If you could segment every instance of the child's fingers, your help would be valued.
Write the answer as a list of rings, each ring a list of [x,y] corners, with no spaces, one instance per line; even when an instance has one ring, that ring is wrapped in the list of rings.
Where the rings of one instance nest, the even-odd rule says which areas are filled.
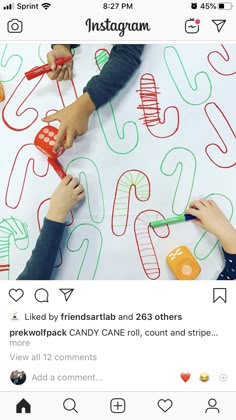
[[[52,80],[57,80],[58,77],[61,71],[61,66],[57,66],[54,70],[47,73],[48,77]]]
[[[84,188],[83,185],[79,184],[77,184],[77,185],[74,190],[75,190],[76,194],[78,195],[84,192]]]
[[[69,80],[70,79],[69,76],[69,69],[70,68],[66,67],[64,74],[63,80]]]
[[[66,71],[67,68],[63,66],[64,67],[61,67],[60,71],[57,78],[57,81],[61,81],[64,80],[65,75]]]
[[[72,147],[73,146],[74,138],[75,137],[74,132],[70,131],[67,131],[66,138],[66,140],[64,144],[63,145],[64,148],[67,149]]]
[[[42,118],[42,121],[47,122],[52,122],[60,119],[58,117],[58,112],[55,113],[47,117]]]
[[[82,192],[77,196],[77,202],[78,202],[84,199],[85,198],[85,194],[86,193]]]
[[[61,125],[60,124],[59,130],[56,136],[56,142],[53,149],[53,152],[56,153],[62,145],[66,134],[66,129]],[[63,146],[64,148],[64,145]]]
[[[61,182],[62,185],[68,185],[71,181],[73,177],[71,176],[73,175],[66,175],[66,178],[65,176]]]
[[[68,67],[68,80],[72,80],[72,67]]]
[[[200,201],[202,204],[203,205],[206,207],[210,207],[211,206],[210,201],[205,199],[201,199]]]
[[[195,219],[194,218],[193,222],[203,229],[205,229],[205,228],[201,222],[199,221],[201,220]]]
[[[57,67],[56,62],[56,53],[55,55],[54,51],[50,51],[47,55],[47,60],[48,64],[51,68],[51,69],[53,72],[56,68]]]
[[[200,210],[204,208],[204,206],[201,201],[202,200],[196,200],[192,202],[191,202],[189,206],[189,208],[191,208],[195,209]]]
[[[198,210],[195,208],[190,208],[186,210],[185,209],[185,214],[189,214],[198,218],[199,220],[199,210]]]
[[[218,207],[214,200],[209,200],[209,203],[212,205],[210,206],[217,207]]]
[[[77,177],[73,177],[70,181],[70,182],[69,184],[72,189],[74,189],[79,185],[79,181]]]

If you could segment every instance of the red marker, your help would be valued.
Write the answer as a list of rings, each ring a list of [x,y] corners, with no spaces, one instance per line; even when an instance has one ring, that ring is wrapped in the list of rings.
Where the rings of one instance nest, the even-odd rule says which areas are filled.
[[[49,72],[52,71],[50,66],[47,64],[37,67],[36,67],[25,73],[26,78],[29,80],[30,80],[37,77]],[[62,66],[67,62],[71,60],[72,60],[73,57],[72,56],[68,56],[64,58],[57,58],[56,61],[57,67],[58,65]]]

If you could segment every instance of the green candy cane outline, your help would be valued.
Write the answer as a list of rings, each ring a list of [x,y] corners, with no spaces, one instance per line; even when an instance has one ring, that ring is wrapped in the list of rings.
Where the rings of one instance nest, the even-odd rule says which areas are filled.
[[[8,281],[10,277],[10,256],[11,238],[13,238],[16,247],[21,250],[26,250],[29,245],[29,241],[28,228],[26,223],[20,220],[13,217],[8,218],[2,218],[0,222],[0,268],[0,272],[8,272]],[[25,243],[22,247],[22,241],[26,241],[26,245]],[[5,260],[3,265],[1,262],[1,259]],[[1,266],[5,266],[6,268],[1,270]]]
[[[193,187],[195,179],[197,167],[197,160],[195,156],[192,151],[186,148],[182,147],[177,147],[173,148],[166,154],[161,163],[160,169],[161,173],[165,175],[166,176],[173,176],[180,166],[180,172],[179,176],[172,203],[172,212],[176,215],[181,215],[186,208],[187,208],[191,198],[192,194]],[[179,150],[183,151],[184,150],[188,152],[193,158],[194,166],[193,164],[192,171],[192,184],[189,191],[188,197],[186,202],[183,206],[183,209],[179,212],[174,211],[176,197],[178,192],[180,182],[181,182],[183,171],[183,166],[184,166],[182,161],[178,161],[177,163],[173,162],[173,165],[175,165],[175,167],[172,172],[168,173],[164,171],[163,166],[165,163],[167,158],[170,153],[173,153],[174,150]]]
[[[113,107],[111,101],[109,101],[107,105],[108,106],[109,106],[111,111],[112,117],[114,124],[116,133],[118,138],[121,142],[124,141],[125,137],[125,129],[127,125],[129,125],[134,126],[135,130],[135,136],[132,136],[132,139],[136,137],[135,143],[129,150],[123,151],[119,151],[112,147],[109,143],[108,137],[107,137],[105,129],[102,123],[102,119],[99,110],[97,110],[97,114],[100,125],[107,145],[111,151],[117,154],[124,155],[132,152],[137,146],[139,142],[139,132],[137,124],[133,121],[127,121],[123,124],[122,129],[120,134]],[[95,54],[95,60],[97,65],[99,69],[105,65],[109,58],[109,56],[106,50],[101,49],[98,55]]]
[[[194,255],[197,259],[201,261],[207,259],[214,250],[218,244],[220,240],[216,240],[215,244],[208,253],[205,257],[201,258],[198,256],[197,255],[197,248],[206,235],[209,234],[207,231],[205,231],[194,247]],[[205,197],[205,199],[209,199],[209,197],[216,196],[218,196],[226,198],[230,204],[231,208],[230,216],[228,219],[230,222],[232,218],[234,213],[233,208],[233,204],[231,200],[226,196],[222,194],[218,193],[211,193]],[[214,200],[214,197],[213,198]]]
[[[202,71],[198,72],[194,77],[194,81],[192,85],[190,81],[185,68],[178,51],[175,47],[172,46],[168,46],[164,48],[164,59],[167,69],[172,80],[180,96],[184,102],[190,105],[195,106],[201,105],[208,101],[208,100],[211,96],[212,92],[212,84],[211,80],[209,76],[205,71]],[[198,90],[198,86],[197,79],[199,75],[205,75],[209,83],[209,94],[208,94],[207,98],[202,101],[197,103],[193,103],[189,101],[183,96],[175,79],[168,64],[168,61],[166,55],[167,51],[170,50],[170,49],[174,51],[177,58],[185,76],[187,82],[190,88],[193,92]]]

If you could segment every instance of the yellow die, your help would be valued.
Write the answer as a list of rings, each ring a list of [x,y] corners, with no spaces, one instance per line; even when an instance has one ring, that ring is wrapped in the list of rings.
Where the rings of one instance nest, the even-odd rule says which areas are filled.
[[[191,280],[196,278],[201,272],[201,268],[197,261],[193,255],[188,248],[184,246],[179,246],[181,247],[176,248],[167,255],[166,259],[167,263],[175,275],[177,279],[182,280]]]

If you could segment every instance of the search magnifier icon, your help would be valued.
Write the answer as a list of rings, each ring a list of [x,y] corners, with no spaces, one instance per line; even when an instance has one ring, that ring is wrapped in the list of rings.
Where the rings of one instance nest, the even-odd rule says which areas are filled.
[[[76,409],[76,404],[75,400],[71,398],[68,398],[64,400],[63,405],[63,406],[66,411],[75,411],[77,414],[78,412]]]

